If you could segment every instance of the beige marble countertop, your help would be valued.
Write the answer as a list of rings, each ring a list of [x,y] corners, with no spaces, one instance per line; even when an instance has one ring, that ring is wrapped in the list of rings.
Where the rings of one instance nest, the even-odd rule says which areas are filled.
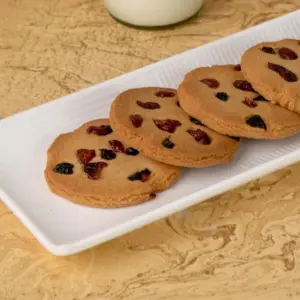
[[[275,300],[300,299],[300,163],[232,191],[117,239],[79,254],[68,257],[55,257],[46,252],[8,209],[0,201],[0,300],[67,300],[138,299],[169,300],[178,299],[225,300],[270,299]],[[80,89],[138,68],[289,12],[300,8],[300,0],[207,0],[201,13],[187,23],[159,31],[145,31],[124,27],[109,17],[101,0],[0,0],[0,119]]]

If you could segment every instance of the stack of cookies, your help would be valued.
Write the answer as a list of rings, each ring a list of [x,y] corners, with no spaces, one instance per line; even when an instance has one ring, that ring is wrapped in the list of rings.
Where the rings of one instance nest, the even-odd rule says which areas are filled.
[[[247,50],[242,57],[241,65],[228,65],[197,68],[187,74],[177,90],[173,89],[156,87],[138,88],[125,91],[116,98],[111,107],[109,119],[101,119],[88,122],[73,132],[61,135],[55,140],[49,149],[45,177],[52,192],[72,201],[86,206],[107,208],[114,207],[121,207],[138,204],[154,198],[156,193],[170,187],[179,177],[182,167],[193,168],[206,167],[230,162],[239,147],[240,138],[261,139],[280,139],[296,134],[300,129],[300,86],[299,82],[300,70],[300,44],[298,40],[286,39],[279,41],[259,44]]]

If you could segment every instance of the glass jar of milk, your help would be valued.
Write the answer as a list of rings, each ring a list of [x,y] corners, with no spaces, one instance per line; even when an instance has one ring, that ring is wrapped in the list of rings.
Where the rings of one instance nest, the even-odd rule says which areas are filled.
[[[111,15],[122,22],[136,26],[151,27],[165,26],[181,22],[193,16],[199,11],[203,4],[203,0],[105,0],[104,3],[106,8]]]

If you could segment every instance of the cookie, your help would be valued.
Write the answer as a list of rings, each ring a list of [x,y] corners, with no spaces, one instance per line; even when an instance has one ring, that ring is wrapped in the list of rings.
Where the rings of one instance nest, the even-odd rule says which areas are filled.
[[[275,104],[278,104],[283,107],[295,112],[300,113],[300,44],[299,40],[285,39],[280,41],[261,43],[247,50],[242,57],[241,66],[242,64],[242,71],[247,80],[251,82],[255,90]]]
[[[188,113],[194,117],[199,119],[210,128],[222,134],[257,139],[277,139],[286,137],[294,134],[298,132],[300,128],[300,115],[273,104],[257,93],[249,82],[244,77],[239,66],[227,65],[225,66],[202,67],[194,70],[187,74],[178,89],[178,94],[181,107]]]
[[[48,151],[47,165],[45,171],[45,177],[51,191],[56,194],[77,203],[85,206],[106,208],[123,207],[138,204],[149,200],[155,198],[155,193],[169,188],[179,176],[180,172],[180,168],[160,163],[143,156],[137,150],[120,140],[112,130],[107,119],[90,121],[73,132],[61,135],[53,142]]]
[[[171,165],[187,167],[206,167],[231,161],[239,145],[237,140],[221,135],[206,127],[198,120],[192,118],[180,108],[176,90],[172,89],[152,87],[132,89],[122,93],[116,98],[111,107],[110,116],[111,125],[115,132],[127,142],[137,148],[145,155],[154,159]]]

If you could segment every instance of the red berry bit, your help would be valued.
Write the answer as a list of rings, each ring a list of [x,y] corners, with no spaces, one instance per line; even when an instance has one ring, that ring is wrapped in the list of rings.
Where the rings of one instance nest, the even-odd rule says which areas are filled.
[[[235,66],[234,69],[236,71],[241,71],[241,65],[239,64]]]
[[[213,89],[215,89],[219,87],[220,86],[219,82],[215,79],[207,78],[209,79],[202,79],[201,82],[205,84],[209,87]]]
[[[160,107],[160,105],[158,103],[154,102],[143,102],[138,100],[137,102],[136,100],[137,105],[138,105],[143,108],[145,109],[156,110],[154,109],[159,109]]]
[[[250,82],[249,82],[245,80],[236,80],[233,84],[236,88],[244,91],[255,92],[256,92],[253,88]]]
[[[143,122],[143,118],[139,115],[131,115],[130,118],[132,123],[135,128],[139,128],[141,127]]]
[[[245,97],[245,98],[242,102],[242,103],[251,108],[253,108],[257,107],[258,104],[253,100],[247,97]]]
[[[176,94],[174,92],[164,91],[159,91],[154,94],[158,97],[163,98],[171,98],[175,96]]]
[[[102,125],[98,127],[96,126],[91,126],[87,129],[87,133],[90,134],[92,133],[100,136],[105,136],[113,132],[113,131],[110,125]]]
[[[267,46],[263,47],[262,46],[261,50],[266,53],[271,54],[275,54],[275,50],[271,47],[265,47]]]
[[[127,178],[131,181],[139,181],[146,182],[149,178],[151,174],[151,171],[147,168],[139,172],[137,172]]]
[[[278,53],[281,58],[285,60],[296,60],[298,57],[298,55],[292,50],[288,48],[283,47],[278,50]]]
[[[203,131],[199,129],[195,130],[191,130],[191,129],[187,131],[198,143],[203,145],[207,145],[211,144],[211,140],[209,136]]]
[[[290,71],[284,67],[276,64],[270,63],[268,63],[268,67],[269,69],[274,71],[280,75],[285,81],[290,82],[294,82],[298,81],[298,79],[297,75]]]
[[[119,141],[117,140],[110,140],[109,143],[115,153],[116,152],[124,153],[125,151],[124,145]]]
[[[80,150],[77,150],[77,157],[80,162],[85,165],[86,164],[90,162],[96,155],[96,154],[95,150],[82,149],[78,149]]]
[[[97,162],[93,163],[89,163],[84,166],[84,172],[87,173],[89,179],[91,179],[95,180],[99,179],[101,171],[104,167],[107,167],[107,163],[103,162]]]
[[[174,133],[175,132],[177,127],[180,126],[181,126],[181,124],[180,122],[176,120],[167,119],[165,120],[153,120],[156,126],[161,130],[166,131],[170,133]]]

